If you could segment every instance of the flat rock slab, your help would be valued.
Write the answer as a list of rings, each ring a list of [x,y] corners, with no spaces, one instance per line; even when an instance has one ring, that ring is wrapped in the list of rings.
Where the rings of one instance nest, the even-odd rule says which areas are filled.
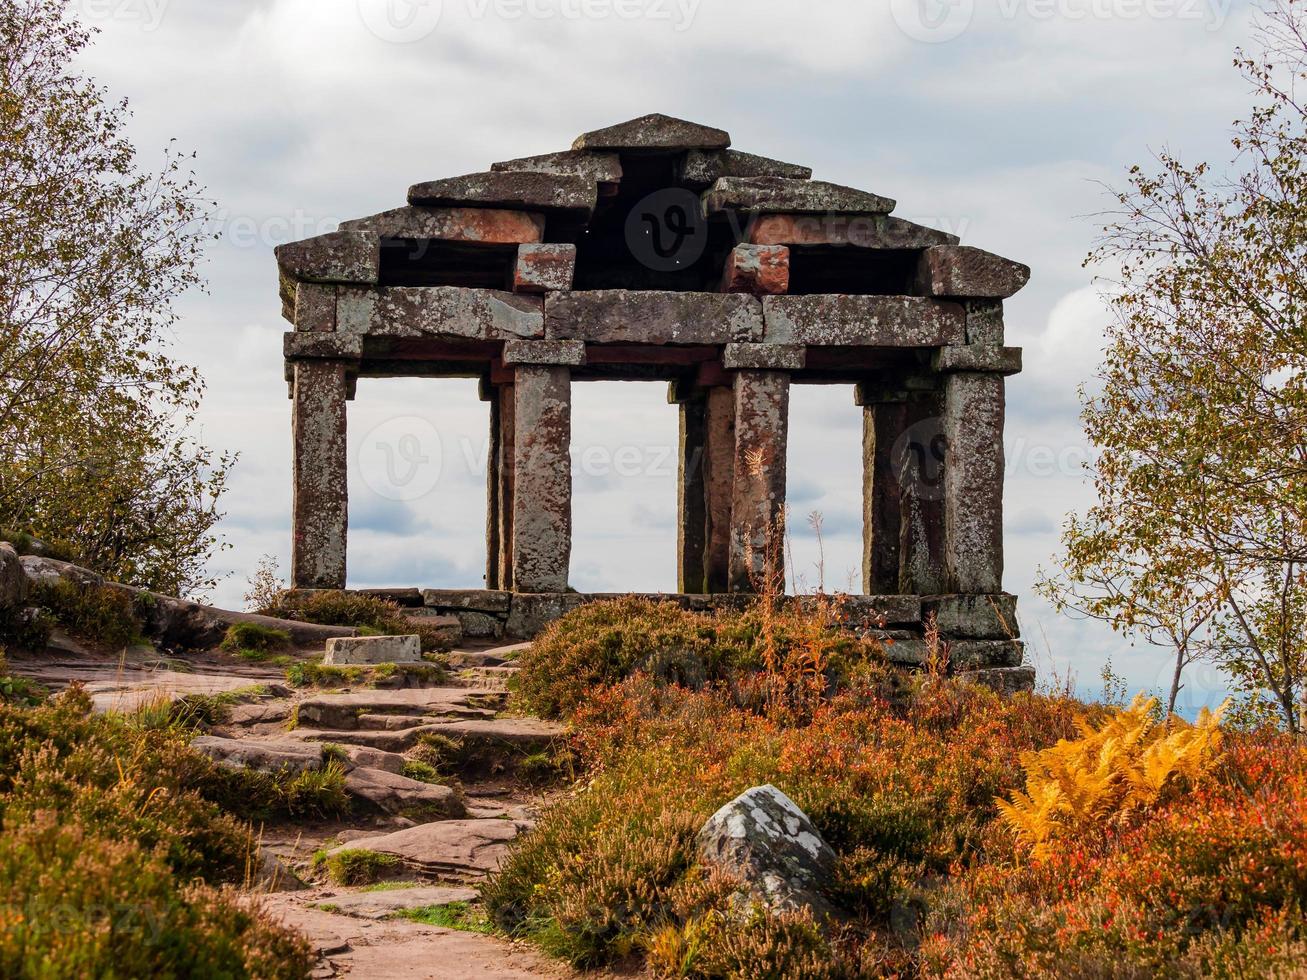
[[[508,845],[519,835],[519,828],[513,821],[497,819],[476,820],[445,820],[424,824],[389,834],[361,839],[332,849],[329,853],[333,855],[345,850],[365,849],[395,856],[419,871],[433,875],[450,873],[473,876],[480,876],[497,870],[508,854]]]
[[[381,919],[403,911],[445,906],[455,903],[471,903],[477,901],[479,896],[476,889],[442,886],[429,886],[335,895],[324,895],[317,905],[339,913],[362,918]]]
[[[490,692],[481,693],[461,688],[424,688],[393,691],[363,691],[311,697],[301,701],[297,707],[297,719],[302,726],[351,730],[359,728],[358,717],[365,715],[432,716],[433,723],[437,718],[491,718],[503,699]]]
[[[704,197],[705,213],[710,214],[728,210],[767,213],[823,214],[833,213],[888,214],[894,210],[895,200],[853,188],[824,182],[778,177],[722,177]]]
[[[267,772],[289,771],[302,772],[320,769],[324,761],[321,745],[309,745],[293,740],[232,739],[205,735],[192,740],[191,746],[220,764],[238,768],[242,767]]]
[[[428,820],[461,817],[467,813],[456,791],[449,786],[426,783],[380,769],[357,768],[348,773],[345,782],[346,791],[352,796],[387,814],[414,817]]]
[[[339,638],[328,640],[323,663],[327,665],[365,665],[415,663],[422,663],[421,639],[416,635],[404,636],[382,636]]]
[[[467,720],[428,724],[400,730],[358,729],[326,730],[302,727],[288,734],[288,738],[306,742],[329,742],[376,749],[387,752],[404,752],[412,748],[425,733],[460,739],[473,746],[510,746],[521,752],[543,751],[566,732],[563,726],[533,718],[506,718],[487,720]]]
[[[492,171],[414,184],[408,191],[410,205],[431,206],[476,206],[546,212],[561,211],[588,217],[595,207],[598,194],[594,181],[586,177],[523,171]]]
[[[612,126],[583,134],[573,143],[573,150],[682,151],[695,149],[710,150],[721,150],[729,148],[732,139],[726,131],[684,120],[655,113]]]
[[[153,671],[137,672],[117,670],[104,672],[118,675],[112,679],[86,681],[85,686],[96,712],[132,712],[147,704],[162,700],[173,701],[184,697],[221,694],[248,689],[258,685],[257,679],[247,675],[206,675],[166,671]]]

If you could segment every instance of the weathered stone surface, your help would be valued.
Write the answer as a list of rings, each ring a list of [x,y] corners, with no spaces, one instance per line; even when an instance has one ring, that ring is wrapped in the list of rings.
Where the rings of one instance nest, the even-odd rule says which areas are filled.
[[[351,849],[363,849],[394,855],[414,869],[430,873],[455,873],[479,875],[496,870],[507,856],[509,843],[520,833],[518,828],[512,821],[495,819],[475,820],[444,820],[420,825],[390,834],[350,842],[331,849],[330,855]]]
[[[865,634],[866,638],[879,644],[887,661],[898,666],[916,668],[924,667],[930,659],[930,652],[921,634],[905,630],[872,630]]]
[[[706,592],[704,578],[705,533],[706,527],[703,456],[706,400],[701,391],[696,390],[679,401],[675,401],[677,382],[669,384],[669,403],[678,405],[677,500],[677,578],[679,593],[701,593]]]
[[[532,244],[519,246],[515,268],[513,290],[519,293],[540,293],[572,289],[576,266],[577,250],[575,245],[559,244]]]
[[[324,665],[368,665],[394,663],[422,663],[420,636],[415,635],[407,636],[370,636],[332,639],[327,641]]]
[[[728,593],[730,588],[729,578],[732,504],[735,467],[735,398],[732,388],[717,387],[709,389],[705,406],[703,477],[706,519],[704,569],[705,592],[713,593]]]
[[[990,688],[1000,694],[1009,695],[1033,691],[1036,680],[1036,671],[1034,667],[1024,667],[1003,668],[964,672],[959,675],[961,679]]]
[[[573,150],[680,151],[696,149],[712,150],[727,149],[732,141],[725,131],[660,114],[650,114],[630,121],[583,134],[573,143]]]
[[[0,609],[13,609],[22,605],[28,594],[29,578],[22,560],[15,549],[9,543],[0,543]]]
[[[511,340],[504,345],[503,362],[506,366],[530,365],[583,366],[586,362],[586,348],[584,342],[571,340]]]
[[[363,338],[360,334],[286,332],[283,336],[283,355],[288,359],[325,359],[342,361],[361,359],[363,352]]]
[[[1013,375],[1021,372],[1023,355],[1022,348],[1001,347],[973,344],[941,348],[934,356],[933,365],[935,370],[940,373],[964,371],[992,373],[1002,375]]]
[[[857,400],[863,407],[863,590],[869,593],[892,593],[900,588],[901,504],[895,457],[896,446],[906,429],[907,407],[905,400],[883,401],[866,399],[866,393],[860,387]]]
[[[1005,383],[1001,374],[961,373],[947,375],[943,424],[948,457],[944,472],[945,555],[949,593],[988,595],[1002,593],[1003,549],[1003,511]]]
[[[338,333],[397,337],[431,336],[494,341],[544,337],[543,305],[541,299],[497,290],[442,286],[438,287],[392,287],[378,290],[343,288],[338,301]]]
[[[402,754],[383,751],[363,746],[351,746],[342,748],[352,766],[363,769],[380,770],[397,775],[402,774],[407,761]]]
[[[569,450],[571,435],[571,383],[570,368],[522,364],[516,368],[515,395],[517,434],[514,465],[516,486],[513,525],[513,564],[515,589],[521,592],[565,592],[568,586],[572,521],[572,483]]]
[[[443,610],[465,610],[505,614],[509,611],[512,594],[505,591],[481,590],[445,590],[427,589],[423,591],[423,600],[426,606]]]
[[[803,180],[812,178],[811,168],[734,150],[712,151],[692,150],[687,153],[678,170],[678,176],[681,183],[706,187],[725,177],[776,177]]]
[[[799,807],[787,795],[771,785],[751,789],[718,811],[701,830],[696,841],[701,859],[739,882],[741,900],[778,912],[809,911],[820,918],[834,913],[822,890],[834,872],[838,857]]]
[[[329,905],[340,914],[366,919],[385,919],[406,911],[426,909],[458,903],[470,903],[478,900],[479,894],[475,889],[464,887],[432,886],[391,889],[332,895]],[[376,976],[380,974],[362,974]]]
[[[274,251],[279,265],[286,274],[305,282],[375,284],[379,281],[380,263],[380,236],[374,231],[338,231],[275,247]]]
[[[1009,594],[994,595],[965,595],[924,597],[922,601],[923,616],[933,616],[941,633],[949,638],[970,639],[1014,639],[1021,636],[1016,614],[1017,598]]]
[[[623,173],[619,155],[615,153],[604,153],[577,151],[562,151],[493,163],[491,171],[531,172],[561,176],[583,177],[598,184],[615,184],[621,181]]]
[[[1016,294],[1028,283],[1031,273],[1030,267],[974,247],[957,245],[935,246],[924,251],[919,268],[919,281],[926,295],[939,297],[1004,299]]]
[[[524,640],[533,638],[552,622],[587,602],[585,597],[570,593],[533,595],[521,594],[513,596],[511,609],[507,622],[506,635]]]
[[[543,215],[535,212],[482,208],[432,208],[408,206],[341,223],[340,231],[373,231],[383,239],[425,239],[486,244],[516,244],[541,242],[546,221]]]
[[[321,769],[324,763],[322,747],[285,740],[232,739],[206,735],[195,738],[191,743],[191,747],[222,765],[238,768],[248,768],[266,772],[288,771],[297,773]]]
[[[265,848],[259,848],[252,870],[251,891],[267,894],[282,892],[295,892],[307,890],[308,885],[274,854]]]
[[[690,345],[761,341],[763,331],[762,308],[757,298],[746,295],[650,291],[597,290],[549,294],[545,301],[545,332],[549,339],[572,339],[604,344],[645,344]]]
[[[844,295],[806,295],[802,296],[770,296],[763,299],[765,322],[764,340],[769,343],[827,346],[927,347],[961,344],[965,335],[965,312],[959,304],[915,297]]]
[[[297,283],[295,293],[294,326],[297,331],[308,332],[328,333],[336,330],[336,303],[337,291],[335,286],[313,283]]]
[[[964,303],[967,315],[966,339],[968,344],[1003,346],[1005,342],[1005,330],[1002,300],[969,300]]]
[[[417,206],[446,207],[473,206],[546,212],[564,212],[587,216],[593,212],[597,198],[596,184],[588,178],[525,172],[491,171],[420,183],[412,186],[408,193],[409,204]]]
[[[357,768],[346,774],[345,789],[350,795],[377,810],[393,815],[425,820],[458,818],[466,815],[466,809],[456,791],[450,786],[425,783],[379,769]]]
[[[918,249],[959,242],[956,236],[897,218],[881,214],[848,215],[834,214],[762,214],[751,221],[746,230],[746,242],[762,245],[820,246],[855,247],[869,249]]]
[[[492,615],[480,612],[469,611],[458,613],[457,618],[464,636],[479,639],[500,639],[504,634],[504,621]]]
[[[705,214],[712,214],[730,210],[754,213],[784,214],[888,214],[894,210],[896,201],[871,193],[827,182],[774,177],[725,177],[718,180],[704,196]]]
[[[729,344],[724,348],[722,364],[726,370],[754,369],[759,370],[802,370],[806,363],[807,348],[802,345],[760,344]]]
[[[963,671],[984,668],[1016,668],[1022,665],[1024,657],[1024,644],[1018,640],[949,640],[949,660],[954,669]]]
[[[346,543],[348,520],[348,467],[346,429],[347,364],[340,361],[294,361],[293,404],[293,467],[294,479],[292,559],[291,584],[298,588],[344,589],[346,582]]]
[[[783,587],[784,537],[782,522],[785,506],[790,384],[788,372],[744,370],[737,373],[734,384],[735,402],[736,468],[732,499],[729,585],[732,592],[754,592],[766,587]]]
[[[756,295],[776,295],[788,293],[790,284],[790,249],[786,246],[764,246],[743,244],[736,247],[727,257],[721,289],[723,293],[744,293]]]
[[[840,613],[849,624],[872,627],[882,624],[889,626],[918,624],[921,620],[922,607],[920,598],[912,595],[885,594],[881,595],[858,595],[841,597],[839,607]],[[802,604],[812,600],[799,599]]]
[[[402,607],[419,607],[423,605],[422,589],[414,588],[379,588],[375,589],[364,589],[358,590],[359,594],[394,603]]]

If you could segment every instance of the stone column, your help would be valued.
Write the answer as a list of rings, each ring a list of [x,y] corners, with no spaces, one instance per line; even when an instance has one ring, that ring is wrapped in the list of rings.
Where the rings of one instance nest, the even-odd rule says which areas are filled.
[[[906,431],[907,406],[906,397],[896,399],[858,386],[858,402],[863,408],[863,590],[867,595],[893,595],[900,591],[900,538],[901,518],[899,470],[895,462],[900,440]]]
[[[571,434],[571,369],[566,366],[518,363],[514,388],[515,422],[515,478],[512,537],[513,584],[515,591],[533,593],[562,593],[568,588],[572,522],[572,486],[569,450]]]
[[[487,472],[486,493],[487,505],[486,528],[487,559],[485,580],[487,589],[494,590],[500,589],[501,527],[499,488],[501,481],[501,454],[500,445],[501,437],[500,404],[498,391],[492,388],[483,393],[483,400],[489,403],[489,437],[487,455]]]
[[[704,563],[705,592],[709,594],[724,594],[730,592],[731,518],[734,488],[735,462],[735,393],[729,387],[713,387],[708,390],[705,408],[703,475],[706,517]]]
[[[292,586],[307,589],[344,589],[346,582],[348,499],[346,409],[348,394],[347,362],[331,360],[302,360],[293,362],[293,443]]]
[[[943,424],[947,450],[944,502],[945,522],[945,549],[949,591],[961,594],[995,595],[1002,591],[1003,555],[1003,529],[1005,380],[1001,373],[964,371],[946,376]]]
[[[702,393],[695,391],[679,402],[680,432],[678,462],[678,591],[684,594],[705,594],[705,564],[707,523],[704,462],[706,415],[706,400]]]
[[[736,434],[730,545],[729,587],[731,592],[752,592],[762,585],[784,591],[784,547],[783,524],[785,507],[790,375],[785,371],[741,370],[736,373],[734,385]]]
[[[502,590],[512,590],[514,586],[513,563],[513,523],[515,500],[515,388],[511,384],[497,387],[499,436],[497,445],[498,457],[496,495],[498,503],[497,510],[500,523],[499,531],[498,588]]]

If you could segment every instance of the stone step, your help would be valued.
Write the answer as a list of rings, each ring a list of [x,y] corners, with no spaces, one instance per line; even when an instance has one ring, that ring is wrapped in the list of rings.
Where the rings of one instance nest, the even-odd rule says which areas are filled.
[[[348,850],[368,850],[396,856],[413,872],[430,877],[450,877],[478,878],[496,870],[507,856],[510,844],[526,827],[505,819],[447,820],[423,824],[388,834],[357,837],[330,850],[329,856]]]
[[[493,691],[478,691],[462,688],[441,687],[390,691],[373,690],[308,697],[296,706],[297,725],[322,729],[353,730],[359,728],[359,716],[393,715],[420,718],[458,718],[481,719],[493,718],[505,703],[505,694]]]
[[[389,815],[427,821],[460,818],[466,816],[466,807],[453,787],[426,783],[380,769],[355,768],[346,775],[345,790],[357,800],[373,809]]]
[[[566,733],[563,726],[533,718],[497,718],[490,720],[470,720],[437,722],[394,731],[372,729],[330,730],[298,728],[287,736],[305,742],[331,742],[349,746],[360,746],[393,753],[407,751],[415,746],[423,734],[436,734],[460,740],[467,746],[483,751],[506,750],[520,755],[547,750]]]

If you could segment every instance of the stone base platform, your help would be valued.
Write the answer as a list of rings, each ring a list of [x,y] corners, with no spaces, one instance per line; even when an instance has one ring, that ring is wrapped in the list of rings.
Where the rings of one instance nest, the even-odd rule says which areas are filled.
[[[948,650],[949,665],[955,673],[978,674],[974,679],[1004,691],[1030,689],[1035,678],[1032,670],[1023,666],[1025,645],[1020,641],[1015,595],[899,596],[842,596],[834,599],[840,620],[846,627],[882,640],[891,661],[911,669],[924,669],[930,657],[926,634],[932,620]],[[466,638],[530,640],[561,616],[588,603],[619,599],[628,594],[520,593],[486,590],[396,589],[360,590],[400,604],[413,617],[457,617]],[[639,598],[672,602],[690,610],[707,612],[747,608],[756,598],[750,595],[638,594]],[[787,597],[784,602],[807,604],[818,601],[811,596]]]

